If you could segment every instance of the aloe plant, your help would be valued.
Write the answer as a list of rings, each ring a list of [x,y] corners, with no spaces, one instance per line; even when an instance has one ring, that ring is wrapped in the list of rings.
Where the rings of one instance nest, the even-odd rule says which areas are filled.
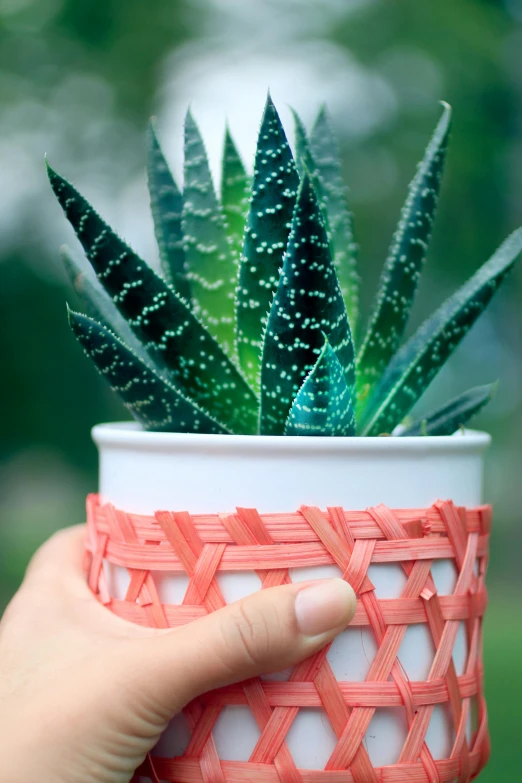
[[[184,186],[178,186],[169,168],[152,123],[147,136],[148,184],[161,265],[158,273],[114,232],[70,183],[48,166],[50,183],[85,252],[85,259],[65,247],[61,257],[86,314],[69,311],[70,326],[84,350],[145,430],[299,436],[449,435],[462,426],[492,398],[494,385],[469,390],[418,421],[411,420],[411,410],[491,299],[522,251],[522,228],[514,232],[482,267],[403,343],[403,337],[426,256],[437,205],[450,128],[450,107],[444,104],[442,116],[413,179],[384,266],[377,296],[357,351],[354,336],[360,335],[357,247],[333,129],[326,110],[322,107],[310,134],[295,112],[296,140],[294,157],[279,115],[269,95],[261,123],[252,178],[244,166],[228,127],[225,136],[220,193],[215,190],[200,129],[190,112],[186,118]]]

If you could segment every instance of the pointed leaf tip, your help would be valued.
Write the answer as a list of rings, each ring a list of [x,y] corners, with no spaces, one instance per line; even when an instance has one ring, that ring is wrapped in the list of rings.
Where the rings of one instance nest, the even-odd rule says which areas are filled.
[[[315,364],[324,344],[321,333],[325,333],[342,366],[349,389],[354,388],[354,348],[344,303],[331,257],[328,240],[319,204],[309,176],[304,176],[300,184],[287,248],[275,295],[271,306],[265,333],[262,358],[260,430],[261,434],[282,435],[292,402],[304,379]]]
[[[137,337],[142,341],[151,357],[169,373],[179,388],[232,430],[239,433],[252,434],[256,431],[256,398],[236,366],[226,355],[215,340],[194,315],[187,303],[171,288],[125,243],[111,229],[77,190],[61,178],[55,185],[55,193],[101,283]]]
[[[287,244],[299,179],[291,150],[279,116],[271,99],[267,98],[257,142],[252,190],[242,250],[236,298],[237,349],[240,362],[243,371],[254,388],[259,388],[262,340],[268,312],[277,286],[283,257]]]
[[[131,413],[145,428],[157,431],[166,431],[204,433],[227,433],[226,429],[191,400],[185,396],[138,357],[108,329],[94,320],[82,314],[71,312],[70,321],[73,332],[89,358],[93,361],[101,375],[106,379]]]
[[[249,205],[249,200],[251,189],[251,180],[247,172],[227,123],[225,132],[222,161],[221,194],[221,202],[226,225],[227,236],[230,243],[236,269],[239,268],[240,259]]]
[[[353,217],[348,204],[347,189],[344,183],[338,141],[325,104],[323,104],[315,120],[309,140],[310,150],[321,187],[319,189],[314,178],[314,183],[323,204],[323,211],[326,215],[326,220],[332,255],[351,326],[354,334],[357,330],[359,306],[359,278],[357,270],[357,261],[358,247],[354,236]]]
[[[494,396],[498,387],[498,381],[491,384],[473,388],[448,402],[437,410],[410,424],[405,425],[397,434],[402,437],[408,437],[422,435],[441,436],[454,434],[458,429],[462,428],[488,404]]]
[[[199,318],[218,341],[229,356],[234,357],[235,352],[234,339],[234,297],[237,278],[237,264],[228,240],[223,212],[216,195],[205,146],[200,129],[188,110],[185,127],[184,142],[184,184],[182,222],[187,273],[193,299],[194,309]]]
[[[373,387],[378,381],[397,349],[404,334],[426,257],[437,207],[441,181],[445,160],[451,121],[451,108],[446,105],[412,181],[409,186],[406,200],[385,262],[368,329],[358,355],[358,390],[361,410]]]
[[[63,245],[61,249],[61,258],[72,287],[75,293],[86,312],[115,335],[145,363],[153,367],[156,372],[161,375],[165,374],[164,368],[160,368],[154,361],[151,355],[147,353],[142,342],[137,337],[110,297],[99,282],[89,262],[71,251],[68,246]]]
[[[161,268],[164,278],[188,304],[191,300],[191,292],[187,274],[182,223],[182,194],[169,167],[158,138],[154,118],[148,124],[146,141],[148,186],[155,233],[160,255]]]
[[[285,435],[318,436],[352,436],[356,435],[355,416],[350,393],[342,366],[324,334],[324,345],[314,367],[305,379],[292,405],[285,429]]]
[[[522,253],[522,229],[518,229],[510,235],[470,279],[429,317],[395,355],[378,383],[374,388],[358,421],[364,435],[376,435],[383,431],[391,431],[409,412],[492,299],[495,293]]]

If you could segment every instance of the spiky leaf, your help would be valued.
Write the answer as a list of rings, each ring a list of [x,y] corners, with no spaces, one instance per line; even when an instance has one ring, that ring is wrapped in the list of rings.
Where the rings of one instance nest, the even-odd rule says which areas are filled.
[[[242,252],[236,305],[237,311],[237,346],[240,363],[244,373],[254,387],[258,389],[260,369],[263,331],[277,285],[284,252],[287,244],[299,179],[291,151],[279,117],[270,96],[268,96],[261,125],[257,146],[251,200]]]
[[[61,206],[74,229],[99,280],[137,336],[144,341],[145,347],[155,360],[171,371],[173,384],[233,432],[253,434],[256,430],[257,400],[245,380],[214,339],[197,319],[186,302],[182,299],[138,256],[116,235],[72,185],[48,167],[50,182]]]
[[[310,175],[315,169],[315,163],[311,151],[308,137],[305,126],[298,113],[293,108],[292,111],[295,127],[295,160],[300,179],[307,173]]]
[[[323,333],[327,337],[342,366],[349,390],[355,387],[354,362],[354,349],[345,307],[330,253],[328,239],[322,218],[319,204],[309,178],[306,174],[300,187],[292,222],[292,228],[279,282],[269,315],[264,341],[261,380],[260,434],[283,434],[286,421],[293,401],[306,376],[314,366],[323,347]]]
[[[158,140],[153,120],[150,120],[147,132],[147,163],[148,185],[156,238],[158,243],[163,274],[167,281],[187,302],[191,301],[190,285],[187,279],[182,223],[182,210],[183,198],[167,163]]]
[[[251,182],[227,125],[226,129],[222,165],[221,194],[221,201],[226,223],[227,233],[234,257],[238,266],[242,247],[249,202]]]
[[[199,129],[189,111],[185,123],[185,149],[183,211],[182,223],[185,240],[185,256],[195,311],[200,319],[219,342],[228,355],[234,355],[234,327],[235,289],[237,281],[237,265],[227,238],[224,217],[215,193],[205,148]]]
[[[363,435],[378,435],[384,432],[390,432],[409,412],[454,350],[483,311],[522,251],[522,228],[510,235],[494,254],[461,289],[452,296],[425,322],[397,353],[372,393],[358,423]]]
[[[435,411],[418,420],[407,425],[398,433],[401,437],[410,436],[429,435],[434,436],[451,435],[461,427],[467,424],[471,418],[478,414],[482,409],[492,398],[496,392],[498,383],[473,388],[453,399]]]
[[[147,430],[177,432],[206,433],[227,433],[226,429],[184,396],[156,373],[105,327],[85,315],[69,311],[69,320],[72,330],[88,356],[92,359],[100,373],[120,397],[128,410]]]
[[[312,371],[305,379],[292,405],[285,429],[285,435],[322,436],[352,436],[356,435],[355,422],[355,414],[349,389],[342,366],[326,338],[323,348]]]
[[[144,362],[149,365],[153,365],[156,372],[162,375],[162,370],[155,365],[151,357],[144,348],[142,343],[136,336],[99,282],[89,262],[84,259],[80,260],[69,247],[63,245],[60,250],[61,258],[73,288],[83,306],[92,317],[111,331]]]
[[[326,228],[329,228],[326,200],[324,194],[322,181],[314,158],[312,153],[310,141],[305,126],[297,112],[292,109],[295,126],[295,139],[296,163],[299,174],[302,179],[306,172],[310,177],[319,202],[321,206],[322,213]]]
[[[357,255],[358,247],[354,239],[353,220],[347,201],[347,190],[343,181],[340,154],[337,139],[326,108],[322,106],[311,133],[310,146],[317,171],[322,185],[323,197],[327,213],[333,259],[351,326],[355,334],[358,318],[359,278],[357,272]]]
[[[402,210],[400,220],[385,263],[370,323],[358,356],[358,398],[364,401],[373,386],[379,379],[398,346],[406,326],[426,255],[437,205],[450,128],[451,108],[445,103],[443,113],[414,178],[409,187],[407,198]]]
[[[296,163],[299,174],[302,179],[306,173],[310,178],[321,208],[321,212],[327,233],[329,238],[332,257],[334,256],[334,249],[331,232],[329,226],[329,221],[326,198],[321,177],[311,149],[311,146],[305,126],[296,111],[292,109],[295,125],[295,139]]]

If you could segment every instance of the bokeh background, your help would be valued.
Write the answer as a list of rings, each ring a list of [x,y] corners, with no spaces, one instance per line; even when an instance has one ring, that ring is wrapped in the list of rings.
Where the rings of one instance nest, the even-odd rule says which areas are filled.
[[[339,133],[361,249],[363,300],[367,309],[408,184],[440,111],[437,102],[442,97],[454,106],[454,129],[430,255],[413,320],[414,325],[483,262],[509,231],[522,223],[522,0],[439,0],[427,3],[410,0],[141,0],[0,0],[0,611],[16,589],[31,553],[55,528],[83,520],[84,493],[96,488],[96,454],[88,433],[94,423],[126,417],[124,411],[96,375],[67,330],[65,301],[70,295],[58,258],[59,244],[75,242],[45,180],[44,154],[87,195],[120,233],[152,262],[157,261],[145,183],[143,135],[149,115],[157,115],[161,136],[175,172],[180,174],[183,115],[189,102],[204,131],[214,170],[219,173],[219,153],[226,116],[249,164],[268,86],[291,132],[288,104],[294,105],[309,123],[322,100],[327,102]],[[424,406],[476,384],[502,379],[499,394],[477,423],[495,436],[489,456],[486,499],[496,505],[485,650],[493,748],[492,762],[480,781],[522,780],[522,744],[519,738],[522,668],[520,475],[522,423],[522,269],[521,265],[431,389]]]

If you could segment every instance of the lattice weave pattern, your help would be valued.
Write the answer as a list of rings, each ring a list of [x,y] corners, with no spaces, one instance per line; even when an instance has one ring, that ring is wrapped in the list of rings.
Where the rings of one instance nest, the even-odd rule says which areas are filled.
[[[192,735],[183,755],[172,758],[150,757],[138,773],[153,780],[186,783],[421,783],[465,782],[475,778],[488,759],[489,745],[481,652],[482,619],[486,605],[485,577],[491,521],[491,507],[461,508],[446,500],[424,509],[392,510],[383,505],[360,511],[304,507],[292,514],[259,514],[256,510],[239,508],[232,514],[192,515],[186,512],[158,511],[153,517],[124,513],[90,495],[87,506],[90,588],[113,612],[136,623],[163,628],[181,625],[218,609],[226,603],[216,578],[221,572],[253,570],[265,588],[290,582],[289,569],[336,564],[358,595],[358,607],[352,626],[372,629],[378,648],[364,682],[337,682],[324,651],[294,668],[287,681],[256,679],[204,695],[183,711]],[[285,739],[301,708],[324,708],[338,741],[322,770],[298,769]],[[229,705],[246,705],[252,712],[261,734],[247,762],[220,760],[211,732],[223,708]],[[373,767],[363,739],[377,708],[403,706],[409,730],[396,764]],[[426,681],[409,681],[397,654],[410,624],[427,625],[436,651]],[[448,758],[434,759],[425,738],[435,705],[445,705],[454,725],[454,744]],[[371,564],[397,563],[405,575],[405,585],[399,598],[378,599],[367,571]],[[153,576],[164,572],[188,574],[189,583],[181,605],[162,605]],[[452,595],[438,595],[431,569],[438,560],[454,560],[458,576]],[[124,601],[110,597],[103,561],[127,568],[130,579]],[[468,654],[463,674],[457,675],[452,655],[460,623],[465,622]],[[468,742],[467,730],[472,700],[477,707],[476,728]]]

